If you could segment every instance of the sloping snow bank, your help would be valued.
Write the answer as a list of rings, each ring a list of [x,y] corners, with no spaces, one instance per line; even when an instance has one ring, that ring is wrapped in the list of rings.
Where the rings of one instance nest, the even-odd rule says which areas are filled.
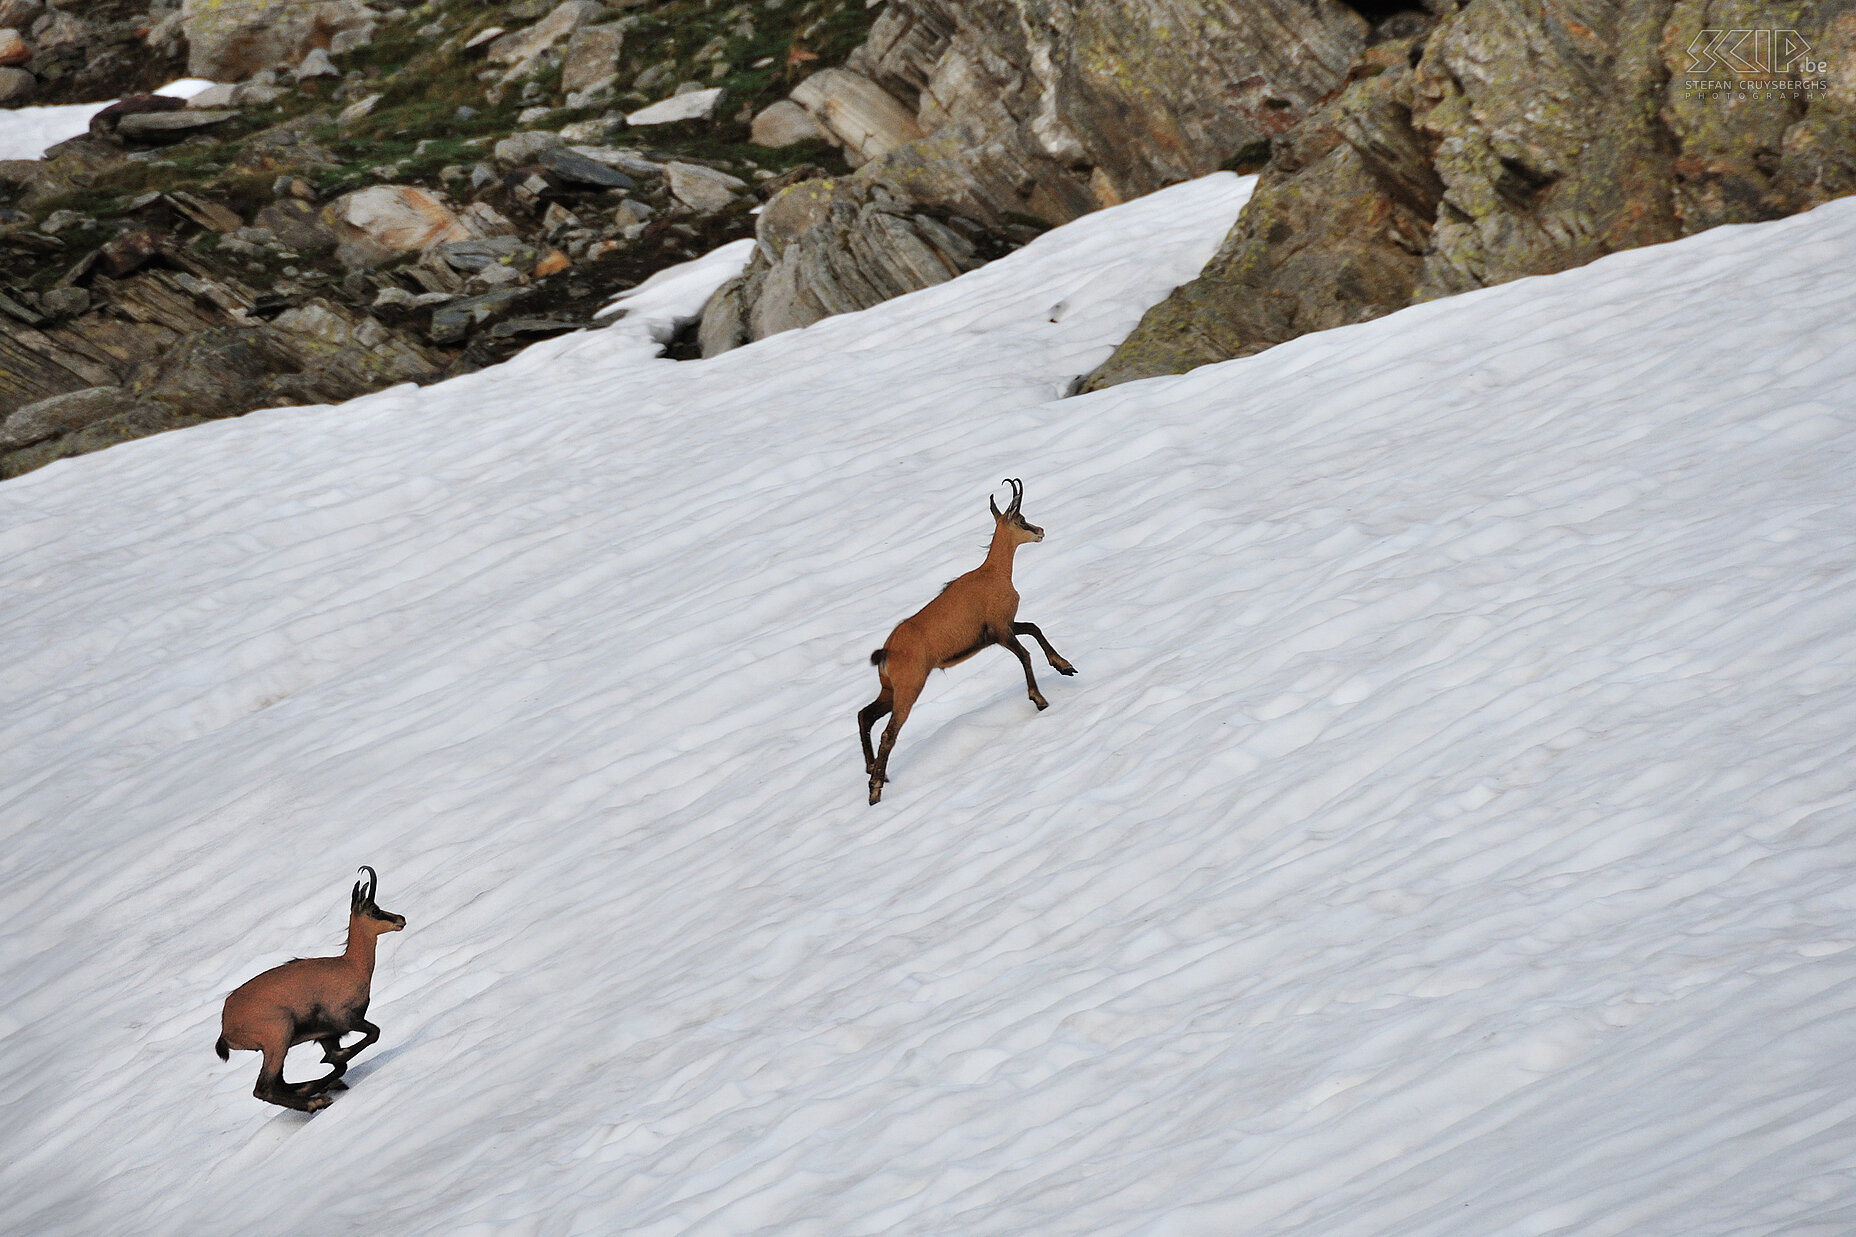
[[[1256,357],[1065,401],[1053,398],[1215,248],[1246,187],[1218,176],[1087,218],[961,280],[690,365],[642,359],[636,334],[574,334],[452,383],[219,422],[61,463],[0,487],[0,836],[9,859],[0,880],[0,1225],[26,1233],[1233,1234],[1834,1233],[1856,1219],[1856,793],[1855,319],[1856,203],[1635,252],[1298,340]],[[982,551],[986,486],[1024,475],[1027,514],[1050,534],[1018,556],[1023,609],[1082,670],[1034,714],[1012,659],[990,652],[934,680],[901,737],[883,805],[866,808],[852,713],[875,693],[868,649]],[[409,929],[385,942],[371,1016],[386,1030],[333,1107],[310,1120],[251,1100],[255,1058],[210,1055],[223,993],[290,954],[336,948],[347,879],[365,861]]]

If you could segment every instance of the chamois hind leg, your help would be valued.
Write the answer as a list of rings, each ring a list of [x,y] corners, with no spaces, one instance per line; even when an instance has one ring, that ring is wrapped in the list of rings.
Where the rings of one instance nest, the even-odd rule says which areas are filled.
[[[1014,634],[1008,634],[998,642],[1012,652],[1020,661],[1025,674],[1029,699],[1041,712],[1048,707],[1048,702],[1039,690],[1036,683],[1029,653]]]
[[[253,1095],[260,1100],[301,1111],[314,1113],[333,1102],[326,1094],[312,1093],[304,1089],[306,1084],[287,1084],[282,1077],[282,1069],[288,1041],[286,1037],[268,1041],[263,1049],[263,1061],[260,1074]]]
[[[1038,643],[1052,668],[1062,675],[1071,676],[1077,673],[1076,669],[1069,661],[1058,654],[1037,626],[1028,622],[1013,622],[1012,627],[1013,635],[1029,635]]]
[[[875,754],[872,747],[871,732],[875,723],[893,710],[893,691],[888,683],[884,683],[876,700],[858,712],[858,718],[862,748],[865,760],[867,774],[875,774],[877,766]]]
[[[892,666],[890,683],[893,711],[883,734],[870,777],[869,802],[872,806],[879,802],[883,786],[887,779],[887,763],[899,730],[906,720],[925,682],[925,674],[913,672],[897,674]]]

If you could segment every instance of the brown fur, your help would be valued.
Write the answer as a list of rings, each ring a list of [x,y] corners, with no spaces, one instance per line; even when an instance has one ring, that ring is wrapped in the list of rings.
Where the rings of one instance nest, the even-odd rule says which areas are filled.
[[[1074,666],[1058,654],[1034,624],[1015,621],[1020,597],[1010,580],[1014,555],[1018,545],[1042,540],[1044,531],[1021,516],[1022,482],[1008,479],[1015,497],[1003,513],[988,499],[996,526],[987,556],[982,565],[950,582],[934,600],[897,626],[870,661],[878,667],[880,690],[876,700],[859,712],[860,737],[870,781],[869,802],[876,805],[887,777],[887,763],[894,741],[932,670],[954,666],[993,644],[1003,645],[1017,656],[1023,666],[1029,698],[1041,712],[1048,704],[1036,685],[1029,654],[1017,637],[1028,634],[1038,642],[1052,668],[1067,676],[1076,673]],[[877,750],[872,749],[871,732],[874,723],[886,714],[891,717]]]
[[[262,1052],[263,1062],[254,1095],[261,1100],[312,1113],[331,1103],[330,1089],[347,1089],[342,1080],[348,1061],[379,1038],[379,1028],[366,1019],[379,935],[404,929],[405,917],[383,910],[374,901],[374,869],[362,868],[371,877],[365,889],[358,881],[353,889],[347,948],[340,956],[293,960],[255,976],[228,995],[222,1013],[222,1034],[214,1047],[223,1061],[232,1049]],[[325,1077],[292,1085],[282,1080],[283,1061],[290,1046],[319,1041],[333,1070]],[[342,1035],[359,1031],[365,1037],[349,1048],[341,1047]]]

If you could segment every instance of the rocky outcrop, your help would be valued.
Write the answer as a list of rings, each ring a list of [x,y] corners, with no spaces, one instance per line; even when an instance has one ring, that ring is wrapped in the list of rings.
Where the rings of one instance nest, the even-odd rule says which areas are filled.
[[[861,163],[850,186],[829,191],[843,209],[798,237],[777,238],[763,215],[760,248],[743,283],[717,293],[740,304],[715,307],[714,319],[740,321],[751,339],[826,306],[855,309],[944,276],[950,252],[934,227],[954,218],[1000,245],[1029,225],[1057,225],[1094,209],[1217,169],[1240,152],[1294,127],[1333,93],[1368,38],[1369,25],[1351,8],[1330,0],[1143,0],[1110,6],[1070,0],[893,0],[842,74],[792,96]],[[790,285],[804,271],[803,292],[762,310],[755,297]],[[866,264],[846,261],[844,254],[870,255]]]
[[[48,320],[17,305],[0,315],[0,409],[12,409],[0,424],[0,478],[15,476],[56,459],[202,420],[240,414],[256,407],[341,401],[392,383],[435,377],[443,360],[382,327],[380,323],[326,299],[314,298],[262,320],[262,296],[233,280],[151,268],[119,282],[97,275],[88,297],[96,308],[64,321]]]
[[[806,181],[785,190],[762,209],[757,228],[759,251],[742,277],[731,281],[707,304],[699,335],[707,356],[771,334],[808,325],[827,316],[866,307],[913,290],[938,284],[997,255],[982,252],[980,230],[968,220],[938,218],[879,183],[844,177],[828,181]]]
[[[1433,166],[1434,144],[1412,128],[1411,117],[1415,76],[1407,61],[1416,41],[1403,39],[1374,48],[1377,72],[1350,84],[1341,95],[1276,142],[1253,199],[1201,276],[1147,314],[1139,328],[1091,378],[1092,387],[1251,353],[1309,332],[1374,318],[1410,303],[1419,281],[1444,187]]]
[[[186,52],[176,25],[164,25],[161,15],[175,0],[88,0],[83,4],[47,4],[40,0],[0,0],[0,105],[45,104],[102,100],[153,89],[182,74]]]
[[[265,69],[282,65],[293,66],[312,50],[327,50],[339,33],[364,29],[374,23],[377,15],[359,0],[182,0],[181,21],[189,51],[188,70],[193,76],[228,82],[241,81]]]
[[[1856,190],[1856,15],[1830,5],[1700,0],[1589,0],[1571,7],[1530,0],[1472,0],[1412,48],[1411,67],[1365,66],[1381,76],[1354,84],[1310,126],[1277,140],[1255,195],[1206,272],[1148,313],[1137,330],[1084,384],[1085,390],[1254,352],[1306,331],[1377,316],[1410,303],[1583,264],[1607,253],[1676,238],[1718,224],[1776,218]],[[1711,30],[1795,31],[1798,41],[1790,60],[1755,62],[1753,49],[1715,56]]]

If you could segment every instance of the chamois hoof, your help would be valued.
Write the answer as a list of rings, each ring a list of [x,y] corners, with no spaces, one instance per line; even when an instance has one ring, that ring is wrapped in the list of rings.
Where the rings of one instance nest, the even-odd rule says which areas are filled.
[[[349,1089],[349,1085],[344,1081],[338,1079],[329,1085],[327,1090],[332,1092],[337,1091],[345,1091]]]
[[[869,784],[869,797],[868,801],[870,805],[876,805],[880,800],[885,779],[873,776]]]
[[[331,1096],[327,1094],[319,1094],[307,1099],[303,1106],[303,1111],[311,1113],[317,1112],[329,1106],[333,1101]]]
[[[1067,662],[1054,665],[1058,673],[1066,677],[1075,675],[1078,672],[1075,666]]]
[[[1039,711],[1043,711],[1049,707],[1048,701],[1040,694],[1029,697]]]

